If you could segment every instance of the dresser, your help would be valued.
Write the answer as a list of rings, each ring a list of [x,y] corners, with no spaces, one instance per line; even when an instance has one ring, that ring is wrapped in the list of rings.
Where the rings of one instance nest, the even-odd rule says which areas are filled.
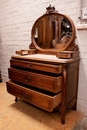
[[[7,92],[15,96],[15,101],[17,102],[19,97],[20,98],[46,111],[51,112],[55,110],[59,110],[57,111],[61,113],[61,121],[63,125],[65,122],[65,117],[66,111],[67,109],[71,109],[76,110],[77,99],[78,83],[79,61],[79,54],[78,47],[75,43],[75,29],[74,25],[72,21],[69,17],[59,13],[56,11],[54,6],[49,5],[46,9],[46,13],[36,20],[32,28],[31,33],[31,43],[28,50],[22,50],[16,51],[16,54],[11,57],[10,62],[10,68],[8,68],[8,71],[9,81],[6,82]]]

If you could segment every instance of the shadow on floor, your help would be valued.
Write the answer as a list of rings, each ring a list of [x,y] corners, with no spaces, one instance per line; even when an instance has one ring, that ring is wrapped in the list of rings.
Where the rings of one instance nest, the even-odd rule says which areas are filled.
[[[74,128],[73,130],[87,130],[87,117],[85,115],[82,120],[79,122],[77,124]]]

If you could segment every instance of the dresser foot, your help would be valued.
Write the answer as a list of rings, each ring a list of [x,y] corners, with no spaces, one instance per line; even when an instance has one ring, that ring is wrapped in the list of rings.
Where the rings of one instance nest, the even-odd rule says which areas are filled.
[[[61,116],[61,120],[62,124],[65,124],[65,109],[66,108],[62,107]]]
[[[18,97],[15,97],[15,101],[17,102],[18,101]]]
[[[62,124],[65,124],[65,120],[66,119],[62,120]]]
[[[60,115],[62,116],[61,119],[62,124],[65,124],[65,115]]]
[[[72,108],[72,110],[76,111],[77,107],[77,103],[76,102]]]

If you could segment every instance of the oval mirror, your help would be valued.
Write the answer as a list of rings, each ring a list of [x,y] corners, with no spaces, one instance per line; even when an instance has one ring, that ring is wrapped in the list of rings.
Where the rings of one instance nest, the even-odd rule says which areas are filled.
[[[73,42],[73,41],[75,37],[75,30],[74,25],[71,19],[65,15],[57,13],[58,12],[51,12],[53,13],[49,12],[51,13],[47,13],[43,15],[35,21],[35,22],[32,29],[32,41],[34,45],[38,50],[43,51],[47,51],[56,52],[60,51],[67,50],[67,48],[69,48]]]

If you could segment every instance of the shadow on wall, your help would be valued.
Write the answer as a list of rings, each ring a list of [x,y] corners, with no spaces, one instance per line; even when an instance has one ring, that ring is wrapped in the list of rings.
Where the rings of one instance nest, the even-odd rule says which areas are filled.
[[[77,106],[79,110],[83,111],[85,116],[87,116],[87,108],[86,110],[87,106],[87,102],[86,104],[87,100],[87,63],[85,58],[81,58],[81,54],[80,56],[80,60],[79,71],[79,77],[78,90],[78,105]]]
[[[2,82],[1,75],[1,63],[0,66],[0,82]]]
[[[0,82],[2,82],[1,75],[1,35],[0,38]]]
[[[87,116],[87,37],[86,33],[87,35],[87,30],[77,30],[76,34],[77,33],[76,43],[78,44],[80,54],[80,58],[79,71],[79,75],[78,90],[78,97],[77,106],[78,110],[82,111],[83,113],[84,111],[84,115]]]

